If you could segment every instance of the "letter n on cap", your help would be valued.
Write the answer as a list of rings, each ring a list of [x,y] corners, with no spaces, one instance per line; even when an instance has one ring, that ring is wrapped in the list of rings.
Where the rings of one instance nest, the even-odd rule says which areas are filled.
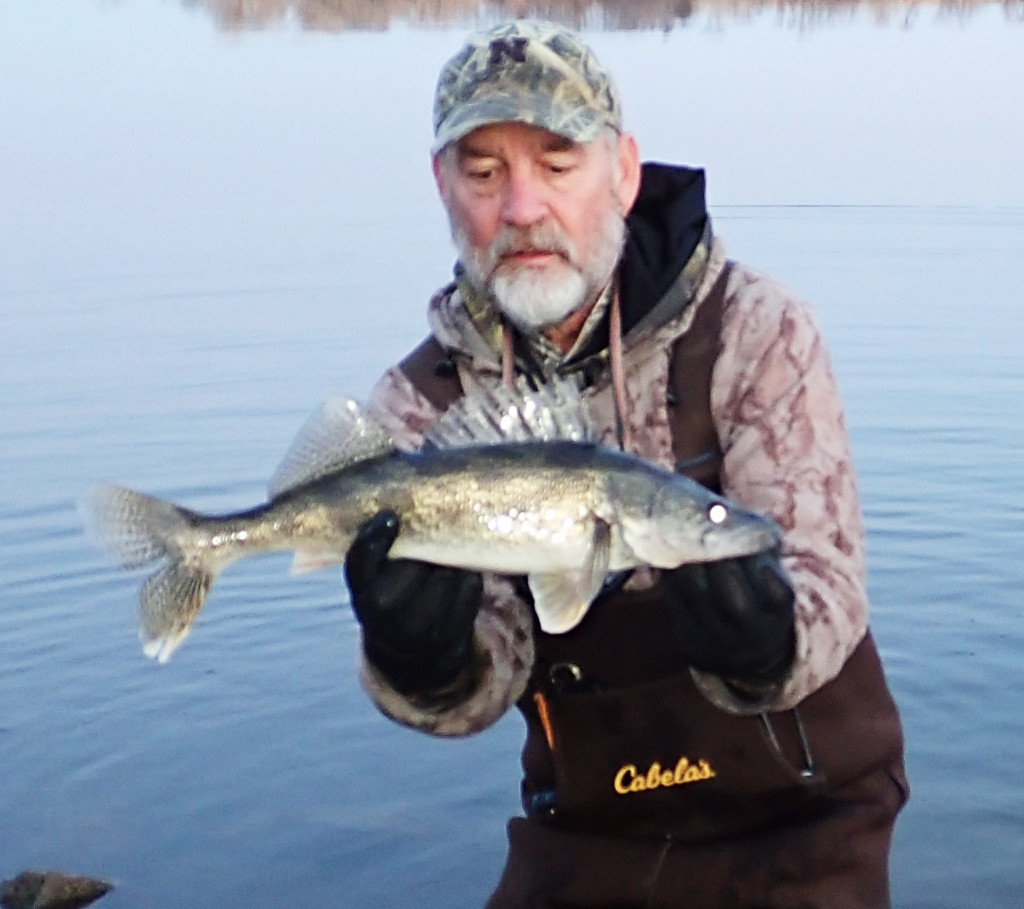
[[[525,62],[528,39],[523,37],[516,37],[511,39],[503,38],[495,39],[490,44],[490,53],[489,64],[493,66],[501,62],[503,57],[507,57],[514,62]]]

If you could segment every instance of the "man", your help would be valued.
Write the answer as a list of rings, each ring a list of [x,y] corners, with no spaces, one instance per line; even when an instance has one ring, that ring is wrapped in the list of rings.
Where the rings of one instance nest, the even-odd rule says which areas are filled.
[[[345,563],[352,602],[363,631],[363,683],[382,711],[398,721],[437,735],[466,735],[484,729],[516,703],[526,719],[522,817],[511,820],[509,858],[491,907],[888,907],[887,859],[893,820],[906,798],[900,725],[867,626],[862,529],[847,436],[826,350],[810,312],[779,285],[727,259],[706,214],[702,171],[640,163],[636,141],[622,129],[620,105],[610,77],[577,35],[550,23],[516,21],[474,36],[442,70],[435,99],[433,169],[459,254],[455,280],[429,304],[431,337],[377,383],[372,407],[401,443],[417,445],[426,429],[458,395],[526,373],[540,381],[555,374],[574,377],[603,429],[603,441],[692,476],[776,520],[784,532],[781,552],[659,572],[644,569],[610,582],[578,626],[563,635],[544,634],[535,623],[526,589],[516,580],[386,557],[399,528],[395,514],[383,511],[363,528]]]

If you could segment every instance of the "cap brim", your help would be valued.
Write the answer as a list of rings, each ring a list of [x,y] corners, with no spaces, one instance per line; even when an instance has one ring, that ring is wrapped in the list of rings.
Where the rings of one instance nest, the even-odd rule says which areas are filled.
[[[590,142],[597,138],[606,122],[598,113],[584,108],[567,108],[554,102],[550,95],[501,92],[461,104],[438,126],[431,154],[437,154],[447,146],[479,128],[502,122],[516,122],[538,127],[581,143]]]

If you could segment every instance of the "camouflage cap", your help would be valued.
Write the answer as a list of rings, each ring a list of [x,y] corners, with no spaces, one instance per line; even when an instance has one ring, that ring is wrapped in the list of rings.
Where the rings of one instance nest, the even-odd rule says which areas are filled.
[[[621,131],[621,110],[618,95],[610,75],[577,33],[549,21],[515,20],[472,35],[462,49],[443,66],[439,77],[434,104],[434,153],[479,127],[503,121],[514,121],[541,127],[579,142],[593,141],[605,125]]]

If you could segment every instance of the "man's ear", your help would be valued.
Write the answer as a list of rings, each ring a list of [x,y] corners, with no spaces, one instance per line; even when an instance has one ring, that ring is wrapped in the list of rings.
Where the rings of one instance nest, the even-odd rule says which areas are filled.
[[[443,150],[437,153],[432,156],[432,168],[436,185],[440,196],[442,199],[446,198],[446,176],[444,172],[444,166],[441,160],[441,156],[444,152]]]
[[[618,138],[618,160],[614,163],[618,170],[618,177],[616,193],[624,215],[628,214],[636,200],[640,188],[641,168],[638,145],[634,136],[628,133],[623,133]]]

